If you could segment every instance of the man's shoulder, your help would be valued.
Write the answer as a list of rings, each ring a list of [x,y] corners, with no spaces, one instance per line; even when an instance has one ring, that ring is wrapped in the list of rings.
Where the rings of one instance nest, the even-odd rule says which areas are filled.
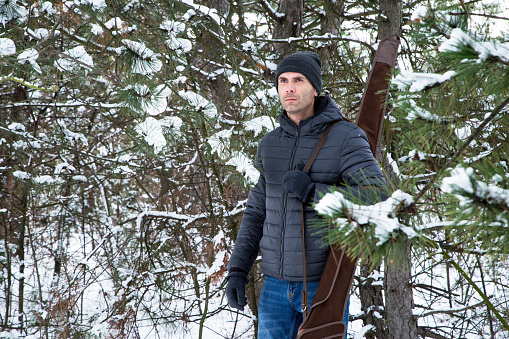
[[[270,139],[274,137],[278,137],[282,134],[283,130],[284,129],[280,126],[279,126],[274,129],[268,132],[263,136],[261,141],[263,142],[265,140]]]
[[[353,123],[342,119],[336,123],[331,132],[333,134],[343,135],[344,137],[355,134],[355,132],[358,132],[361,136],[365,135],[365,133],[360,127]]]

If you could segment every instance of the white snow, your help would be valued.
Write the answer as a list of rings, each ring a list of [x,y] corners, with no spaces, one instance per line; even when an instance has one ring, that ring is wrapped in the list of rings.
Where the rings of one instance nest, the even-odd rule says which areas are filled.
[[[167,142],[163,132],[164,132],[163,127],[169,129],[169,134],[180,135],[180,129],[182,125],[182,120],[177,117],[165,117],[162,119],[158,120],[152,117],[147,117],[145,121],[139,124],[135,127],[135,131],[139,133],[145,140],[148,144],[154,147],[154,152],[158,153],[166,146]],[[124,155],[118,159],[118,161],[129,162],[132,156],[128,155]],[[120,167],[125,172],[133,172],[125,167]]]
[[[221,284],[221,277],[210,285],[211,297],[206,300],[204,282],[209,277],[215,279],[214,275],[223,269],[228,253],[222,247],[228,236],[221,232],[213,239],[214,250],[210,254],[211,266],[199,262],[195,263],[186,262],[169,255],[163,260],[173,261],[174,266],[160,267],[142,273],[148,275],[143,282],[149,285],[155,281],[154,276],[163,272],[168,268],[184,271],[184,267],[194,267],[199,273],[198,278],[200,286],[195,286],[189,275],[181,278],[181,285],[174,288],[185,290],[190,287],[197,287],[201,295],[197,297],[193,288],[182,294],[180,300],[166,300],[167,296],[162,291],[158,294],[149,288],[142,290],[133,290],[140,273],[128,268],[129,262],[125,268],[118,266],[123,280],[119,280],[117,287],[113,286],[109,271],[105,271],[106,265],[116,266],[116,262],[110,263],[100,262],[108,256],[94,256],[97,252],[113,250],[119,256],[125,255],[121,242],[125,240],[122,236],[123,232],[129,233],[134,245],[139,244],[140,228],[143,217],[163,217],[185,226],[197,221],[205,223],[210,213],[194,214],[185,211],[187,207],[177,206],[177,212],[150,211],[150,203],[144,204],[143,199],[149,201],[155,197],[129,190],[128,195],[140,194],[133,206],[126,197],[114,194],[116,187],[121,188],[126,181],[120,177],[111,181],[100,170],[88,172],[81,172],[82,166],[86,166],[89,151],[92,163],[96,160],[113,164],[110,174],[128,174],[128,180],[133,180],[134,168],[139,169],[147,165],[144,158],[137,153],[130,153],[117,144],[125,131],[118,129],[105,134],[98,134],[91,137],[99,137],[102,145],[96,147],[96,142],[91,139],[87,140],[88,134],[83,134],[81,129],[75,127],[74,122],[65,119],[38,130],[37,140],[32,139],[31,124],[24,121],[25,125],[8,120],[5,126],[0,126],[3,130],[19,139],[8,146],[25,152],[28,156],[26,163],[22,163],[16,168],[10,169],[15,180],[33,180],[34,184],[59,186],[62,182],[61,175],[65,173],[75,181],[72,185],[85,188],[90,194],[94,193],[89,187],[100,187],[102,194],[102,204],[97,210],[104,209],[98,213],[96,239],[89,239],[90,235],[71,232],[65,235],[68,275],[73,279],[80,279],[67,291],[70,298],[81,297],[81,303],[79,311],[83,318],[83,323],[75,322],[71,318],[69,324],[81,324],[90,325],[87,335],[100,337],[115,336],[108,321],[128,321],[132,319],[112,316],[108,312],[114,308],[117,303],[122,302],[124,297],[128,300],[136,300],[139,304],[132,301],[125,304],[127,309],[133,309],[136,314],[136,327],[140,338],[198,338],[199,311],[207,300],[209,309],[209,317],[205,319],[203,337],[216,339],[237,337],[249,338],[254,336],[253,317],[248,308],[244,313],[231,310],[227,307]],[[54,92],[56,89],[42,88],[44,83],[39,81],[42,71],[39,65],[43,63],[38,53],[47,57],[39,48],[43,45],[36,41],[48,38],[50,33],[46,28],[36,28],[38,24],[43,25],[36,17],[50,21],[61,15],[88,25],[89,31],[74,35],[69,49],[65,52],[70,58],[63,56],[53,64],[62,71],[69,72],[94,68],[94,60],[86,51],[114,51],[119,54],[129,49],[139,57],[127,73],[138,73],[138,79],[143,79],[159,81],[159,72],[166,66],[159,60],[164,58],[157,53],[167,53],[163,60],[168,61],[168,55],[175,58],[170,62],[180,63],[173,73],[163,73],[166,77],[157,83],[165,82],[166,85],[148,85],[141,80],[125,88],[133,92],[141,104],[141,109],[136,107],[136,114],[139,114],[135,130],[154,150],[160,160],[165,162],[171,169],[187,171],[200,160],[201,148],[191,150],[181,158],[185,163],[178,163],[175,168],[173,160],[168,161],[166,152],[171,148],[167,146],[173,142],[178,143],[181,129],[189,127],[177,116],[165,116],[169,114],[200,114],[218,123],[209,125],[210,137],[201,140],[203,144],[209,144],[213,153],[218,155],[227,165],[232,166],[252,185],[258,181],[259,173],[253,165],[253,157],[245,150],[255,148],[256,140],[234,148],[233,138],[243,133],[242,128],[256,137],[277,127],[277,120],[265,114],[271,114],[278,97],[277,92],[270,82],[265,82],[260,86],[252,87],[250,81],[252,75],[265,79],[263,66],[267,67],[269,73],[276,70],[275,56],[271,55],[258,59],[257,52],[265,46],[263,40],[265,36],[245,36],[248,40],[242,44],[242,50],[252,58],[248,63],[239,59],[239,65],[223,56],[225,64],[219,65],[217,72],[205,74],[211,78],[224,75],[238,92],[242,92],[242,103],[238,113],[243,116],[241,121],[230,121],[221,116],[212,102],[204,93],[208,92],[202,87],[194,86],[194,79],[189,79],[187,71],[192,65],[187,64],[185,54],[192,50],[194,38],[192,25],[199,21],[214,26],[225,21],[216,10],[197,4],[197,1],[184,0],[184,7],[192,7],[189,11],[171,13],[181,21],[167,20],[162,12],[158,22],[164,20],[158,28],[163,31],[162,39],[151,51],[143,41],[123,40],[124,47],[101,46],[97,41],[104,41],[102,36],[90,36],[90,32],[96,35],[105,33],[100,25],[88,23],[84,19],[88,13],[78,11],[80,4],[91,6],[96,12],[107,8],[106,0],[73,0],[61,2],[58,6],[48,1],[42,2],[23,2],[19,0],[8,0],[1,3],[0,8],[7,6],[15,10],[10,13],[0,10],[0,22],[3,28],[18,24],[23,30],[28,45],[23,45],[18,41],[7,38],[9,32],[0,31],[0,60],[3,56],[9,65],[16,65],[24,71],[30,70],[33,74],[26,73],[27,77],[15,77],[8,72],[0,78],[0,82],[13,81],[28,87],[30,101],[6,104],[2,107],[9,109],[14,107],[30,111],[55,110],[64,117],[70,112],[84,113],[83,110],[95,109],[101,112],[94,122],[103,124],[105,120],[118,117],[118,108],[127,106],[122,102],[101,102],[79,98],[68,100],[62,97],[57,100],[48,100],[49,96],[47,92]],[[407,232],[409,237],[415,236],[415,232],[410,228],[401,227],[394,215],[397,204],[407,205],[412,202],[411,196],[396,191],[391,201],[371,206],[358,206],[350,203],[344,197],[332,196],[335,200],[329,204],[338,209],[348,208],[350,214],[360,222],[375,224],[379,245],[391,237],[391,233],[398,231]],[[490,203],[509,204],[509,192],[499,187],[509,179],[509,175],[495,175],[485,183],[473,180],[473,168],[456,168],[443,182],[441,187],[444,192],[457,195],[463,204],[471,204],[472,200],[464,194],[474,195]],[[42,299],[48,301],[49,305],[57,300],[48,293],[53,277],[53,257],[57,247],[57,243],[47,246],[36,246],[37,257],[31,258],[27,253],[25,274],[17,273],[13,275],[14,280],[23,277],[27,279],[25,292],[30,297],[40,297],[33,294],[35,285],[42,291]],[[478,63],[490,56],[497,57],[506,62],[509,57],[507,44],[496,42],[491,43],[477,42],[461,31],[453,30],[450,38],[441,45],[440,51],[456,52],[461,44],[471,44],[479,54]],[[117,12],[105,13],[95,13],[98,20],[104,20],[104,25],[111,30],[111,34],[129,38],[138,36],[135,25],[129,26],[129,22],[113,15],[123,15],[122,11],[130,10],[134,13],[143,3],[136,0],[131,1]],[[402,72],[398,78],[403,89],[409,89],[415,96],[419,95],[418,91],[451,79],[455,75],[450,72],[438,74]],[[146,319],[145,307],[152,312],[160,307],[166,307],[179,312],[190,311],[184,315],[194,317],[191,321],[177,321],[175,328],[156,327]],[[418,316],[425,316],[435,322],[429,327],[446,327],[454,322],[437,316],[432,312],[451,311],[460,311],[461,308],[448,308],[445,304],[448,300],[437,300],[435,304],[416,299],[417,303],[422,302],[423,308],[433,307],[428,311],[418,308],[413,312]],[[60,141],[67,144],[57,150],[56,154],[47,155],[52,158],[51,165],[40,166],[42,172],[34,172],[28,169],[36,163],[31,152],[34,148],[39,148],[46,143],[55,143],[53,134],[57,134]],[[441,122],[442,118],[411,102],[407,119],[413,121],[417,119],[432,122]],[[37,227],[37,214],[29,214],[35,243],[42,237],[51,238],[58,222],[50,222],[44,230]],[[415,281],[420,282],[423,274],[433,271],[435,280],[426,283],[441,288],[440,267],[420,267],[421,260],[415,262]],[[450,126],[460,140],[466,140],[478,123],[470,120],[466,125]],[[227,209],[220,204],[214,205],[214,209],[220,211],[222,217],[240,215],[247,201],[241,199],[234,208]],[[326,34],[296,37],[284,41],[303,41],[307,39],[316,39],[318,46],[340,36]],[[53,308],[42,305],[25,309],[33,321],[33,313],[45,320],[51,320],[47,311]],[[354,331],[350,332],[350,338],[361,339],[374,327],[370,325],[361,327],[362,320],[356,320]],[[97,75],[89,74],[85,80],[99,83],[110,88],[108,93],[114,93],[117,89],[113,82]],[[250,30],[267,28],[267,18],[257,14],[247,24]],[[487,148],[480,139],[479,144],[487,150],[469,158],[462,159],[463,163],[469,163],[494,153],[499,147]],[[443,155],[429,154],[414,150],[399,160],[404,161],[413,159],[422,160]],[[22,333],[14,330],[7,332],[0,332],[0,337],[34,339],[40,336]],[[453,227],[454,223],[448,220],[441,221],[425,221],[421,227],[426,228]],[[71,208],[73,204],[78,205],[79,200],[74,196],[58,196],[58,190],[52,187],[42,194],[55,194],[57,199],[68,199]],[[172,93],[169,87],[188,90],[177,92],[183,100],[174,106],[167,106]],[[422,20],[429,14],[424,6],[418,6],[412,13],[411,20]],[[68,28],[57,25],[52,37],[60,35],[60,31],[65,31],[66,37],[78,33],[77,26]],[[137,223],[129,222],[117,226],[117,215],[110,215],[109,206],[114,210],[120,210],[121,219],[126,218],[136,219]],[[68,151],[70,143],[80,152],[76,163]],[[40,268],[40,287],[35,278],[36,274],[32,271],[35,259]],[[368,276],[376,281],[372,285],[382,284],[382,274],[375,272]],[[176,182],[175,178],[169,177],[170,181],[183,191],[189,189],[184,182]],[[65,213],[55,209],[50,212],[44,211],[44,217],[56,218],[58,213]],[[202,239],[196,234],[187,234],[191,240],[200,243],[211,239]],[[262,0],[278,18],[285,16],[272,8],[273,3]],[[364,13],[361,6],[349,8],[349,14]],[[180,241],[162,234],[161,242]],[[482,6],[496,2],[504,4],[501,0],[482,0]],[[156,186],[158,182],[149,175],[146,179],[148,184]],[[379,317],[382,310],[371,308],[367,311]],[[128,213],[121,211],[129,202],[129,207],[134,206],[133,212]],[[44,63],[44,71],[52,74],[51,64]],[[80,277],[80,265],[86,265],[86,274]],[[31,14],[31,28],[22,22],[28,18]],[[110,233],[102,236],[100,227],[104,227]],[[77,88],[61,88],[71,94]],[[359,300],[352,299],[352,304],[360,308]],[[16,310],[13,310],[8,321],[17,316]],[[501,214],[497,222],[503,223],[505,215]],[[491,291],[492,286],[488,284],[489,292],[496,298],[496,293]],[[8,144],[5,138],[0,140],[0,145]],[[11,210],[3,208],[0,213],[10,213]],[[60,287],[68,287],[63,284],[51,292],[59,292]],[[327,14],[320,8],[315,8],[316,12]],[[185,232],[193,232],[193,228],[186,227]],[[393,168],[397,171],[397,163],[392,161]],[[367,34],[360,41],[369,41]],[[6,247],[0,240],[0,250]],[[452,271],[453,281],[459,281]],[[490,277],[486,281],[495,281],[496,277]],[[178,159],[181,154],[170,154]],[[37,191],[43,191],[44,187],[37,187]],[[111,239],[110,249],[105,247]],[[77,126],[81,123],[77,117],[76,122]],[[12,267],[22,264],[18,261]],[[77,42],[84,45],[78,47]],[[17,48],[21,50],[17,56]],[[101,199],[98,192],[97,200]],[[168,315],[161,311],[162,316]],[[125,296],[122,288],[126,289]],[[71,218],[65,222],[72,222]],[[154,27],[157,31],[157,22]],[[344,217],[340,222],[346,221]]]
[[[265,130],[266,128],[267,132],[270,131],[279,126],[279,125],[274,118],[267,116],[261,116],[252,119],[243,123],[246,130],[255,132],[255,136],[257,136]]]
[[[279,98],[277,91],[274,87],[269,88],[271,89],[256,91],[254,94],[250,95],[243,100],[241,104],[241,107],[248,108],[254,108],[258,105],[263,104],[261,105],[266,105],[268,104],[270,99],[273,98]]]
[[[448,80],[457,73],[453,71],[448,71],[444,74],[424,73],[416,73],[404,70],[401,70],[401,73],[397,75],[394,79],[392,83],[397,85],[398,89],[403,90],[407,90],[411,92],[417,92],[421,91],[427,87],[440,83],[444,82]]]
[[[221,25],[224,21],[224,19],[217,14],[217,10],[212,8],[207,7],[203,5],[199,5],[195,4],[192,0],[182,0],[182,3],[184,3],[192,7],[193,7],[194,10],[199,12],[211,18],[216,24]]]
[[[417,119],[421,119],[433,122],[441,122],[445,119],[443,117],[432,113],[427,110],[422,108],[418,106],[414,100],[411,99],[407,101],[410,105],[411,107],[411,111],[409,111],[407,116],[406,119],[410,121],[413,121]]]
[[[16,47],[14,41],[8,38],[0,38],[0,56],[6,56],[11,55],[16,53]]]
[[[258,171],[254,166],[252,160],[247,156],[241,152],[233,152],[231,159],[226,162],[226,164],[234,166],[239,173],[243,174],[249,184],[252,185],[256,184],[259,178],[260,173]]]
[[[210,101],[206,99],[202,96],[194,92],[190,91],[179,91],[179,95],[184,99],[192,106],[194,107],[196,111],[202,111],[208,118],[213,119],[217,118],[218,113],[216,108],[214,104]]]
[[[232,74],[228,76],[228,81],[233,84],[236,85],[242,86],[244,84],[244,80],[242,76],[238,74]]]
[[[354,339],[360,339],[364,338],[366,333],[371,330],[374,330],[375,328],[375,326],[373,325],[364,325],[359,331],[353,338]]]
[[[186,20],[187,21],[191,19],[192,17],[196,15],[196,13],[193,9],[189,9],[182,17],[182,19]]]
[[[218,252],[217,251],[215,258],[215,259],[212,265],[206,273],[205,275],[208,277],[213,275],[218,272],[221,268],[225,266],[225,265],[224,261],[227,254],[226,250],[222,250]]]
[[[92,34],[96,35],[100,35],[103,34],[104,30],[103,29],[99,24],[91,23],[91,30]]]
[[[31,48],[20,53],[17,58],[19,63],[24,64],[28,62],[33,67],[36,72],[41,73],[42,73],[42,71],[40,67],[36,61],[39,56],[39,54],[35,49]]]
[[[13,172],[13,176],[20,179],[25,180],[27,180],[31,178],[31,175],[29,173],[22,171],[21,171],[18,170]]]
[[[55,64],[59,70],[71,72],[79,68],[84,68],[85,70],[90,69],[88,66],[93,67],[94,65],[92,57],[88,53],[82,45],[73,48],[69,50],[62,53],[70,57],[63,57],[55,61]]]
[[[428,16],[428,7],[424,6],[417,6],[412,13],[410,20],[419,22]]]
[[[160,125],[164,127],[168,128],[170,133],[175,134],[173,135],[179,136],[181,133],[181,129],[183,125],[183,122],[181,118],[177,117],[170,116],[166,116],[159,120]]]
[[[46,1],[41,4],[41,11],[43,11],[47,13],[48,14],[53,14],[57,12],[55,11],[57,10],[53,9],[53,4],[51,2],[47,1]]]
[[[375,235],[378,240],[377,247],[391,239],[396,231],[403,231],[410,239],[418,235],[413,229],[399,222],[396,216],[399,209],[408,206],[413,202],[413,198],[408,194],[398,190],[393,193],[391,197],[385,201],[374,205],[366,206],[355,204],[345,198],[341,192],[337,191],[331,193],[327,193],[318,203],[315,207],[316,211],[323,215],[334,217],[337,213],[342,211],[343,216],[345,213],[347,217],[340,217],[333,220],[338,227],[349,225],[352,227],[359,225],[375,224]]]
[[[473,204],[473,196],[488,203],[505,205],[509,207],[509,190],[501,188],[495,184],[487,184],[481,181],[475,179],[473,168],[457,167],[451,171],[451,175],[443,179],[441,187],[442,190],[447,193],[454,194],[459,200],[462,206]]]
[[[57,175],[62,173],[64,169],[68,169],[67,170],[72,172],[76,171],[76,168],[68,163],[66,161],[55,166],[54,174]]]
[[[160,28],[164,30],[168,31],[169,34],[174,36],[177,34],[185,31],[185,23],[180,22],[171,20],[165,20],[160,24]]]
[[[461,46],[470,46],[479,54],[477,62],[479,63],[486,60],[490,56],[499,58],[504,62],[509,62],[509,43],[500,43],[494,40],[484,42],[475,40],[459,28],[456,28],[451,31],[450,38],[439,47],[439,52],[459,52]]]
[[[24,20],[27,16],[28,12],[22,5],[18,5],[17,2],[19,0],[4,0],[0,7],[0,22],[4,27],[10,21],[14,19],[19,18]]]
[[[37,38],[41,40],[46,38],[48,37],[50,33],[47,29],[43,28],[38,28],[34,30],[32,34]]]
[[[411,151],[410,151],[408,155],[409,156],[403,156],[398,159],[399,162],[404,162],[408,160],[413,160],[413,159],[422,161],[426,159],[426,154],[425,154],[421,151],[415,149]]]
[[[170,38],[165,41],[165,43],[170,49],[175,51],[179,54],[183,53],[187,53],[191,51],[192,49],[192,44],[190,40],[182,38],[171,36]]]
[[[62,120],[61,119],[57,121],[57,122],[62,131],[66,137],[66,139],[70,141],[74,146],[75,142],[80,141],[84,145],[88,145],[88,141],[86,137],[81,133],[78,133],[70,131],[67,127],[66,123]]]
[[[147,85],[137,83],[137,84],[126,86],[125,91],[134,90],[138,97],[137,99],[141,106],[140,108],[132,106],[128,106],[134,110],[154,116],[165,112],[168,104],[168,97],[170,97],[172,93],[170,88],[163,84],[159,85],[152,91]]]
[[[466,141],[471,134],[472,133],[471,128],[470,126],[463,126],[465,127],[457,128],[454,131],[457,137],[462,141]]]
[[[34,182],[38,184],[52,184],[58,181],[56,179],[49,175],[42,175],[34,178],[33,179]]]
[[[110,29],[112,34],[115,35],[119,35],[128,33],[133,31],[137,29],[135,25],[129,27],[127,23],[123,21],[119,18],[118,17],[114,17],[103,24],[109,29]],[[102,32],[102,27],[101,29],[101,34]]]
[[[81,0],[81,3],[87,5],[91,6],[94,10],[100,11],[107,7],[106,1],[104,0]]]
[[[233,126],[230,130],[222,130],[216,133],[209,137],[207,141],[209,145],[210,145],[212,149],[212,153],[216,153],[221,159],[226,160],[229,155],[229,148],[230,150],[229,139],[231,138],[233,130]]]
[[[154,147],[154,152],[157,153],[161,151],[164,146],[166,146],[166,140],[163,134],[162,128],[160,123],[156,119],[152,117],[148,117],[145,121],[137,125],[135,129],[139,134],[143,136],[146,142],[150,145]]]
[[[15,122],[8,125],[7,128],[12,131],[19,131],[24,132],[26,129],[24,125],[16,122]]]
[[[137,73],[144,75],[152,74],[161,70],[162,66],[162,61],[158,60],[158,55],[148,48],[144,43],[140,42],[133,41],[128,39],[123,39],[122,41],[126,47],[128,49],[133,52],[136,56],[133,61],[132,72]]]

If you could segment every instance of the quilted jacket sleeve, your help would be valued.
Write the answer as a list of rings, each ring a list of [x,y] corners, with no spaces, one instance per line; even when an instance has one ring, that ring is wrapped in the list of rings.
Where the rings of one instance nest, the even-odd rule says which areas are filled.
[[[250,191],[247,202],[233,250],[228,266],[228,270],[230,273],[234,271],[242,271],[246,273],[250,272],[258,254],[259,250],[259,243],[263,233],[263,226],[265,219],[265,179],[259,150],[256,159],[256,167],[260,172],[260,176],[258,182]]]
[[[360,128],[356,127],[347,135],[341,148],[340,165],[339,172],[343,181],[337,187],[338,190],[345,194],[346,197],[355,197],[365,204],[373,204],[387,199],[385,179],[379,165],[372,154],[366,135]],[[317,183],[315,194],[315,201],[317,201],[326,193],[330,192],[331,186]]]

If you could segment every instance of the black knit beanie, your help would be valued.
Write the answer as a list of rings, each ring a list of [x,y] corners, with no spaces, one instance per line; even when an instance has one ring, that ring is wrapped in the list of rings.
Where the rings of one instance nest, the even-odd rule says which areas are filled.
[[[281,74],[287,72],[296,72],[304,75],[311,83],[319,95],[322,89],[321,62],[318,55],[313,52],[297,52],[290,55],[285,58],[277,65],[275,82],[276,90],[278,89],[278,79]]]

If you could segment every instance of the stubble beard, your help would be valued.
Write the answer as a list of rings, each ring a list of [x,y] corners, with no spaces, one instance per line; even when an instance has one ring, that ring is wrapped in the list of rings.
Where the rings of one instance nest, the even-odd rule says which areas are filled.
[[[304,103],[301,100],[303,99],[299,96],[292,96],[290,97],[295,98],[298,100],[295,102],[290,102],[283,105],[283,107],[287,113],[287,114],[291,115],[295,114],[295,115],[307,113],[310,109],[312,105],[312,101]]]

